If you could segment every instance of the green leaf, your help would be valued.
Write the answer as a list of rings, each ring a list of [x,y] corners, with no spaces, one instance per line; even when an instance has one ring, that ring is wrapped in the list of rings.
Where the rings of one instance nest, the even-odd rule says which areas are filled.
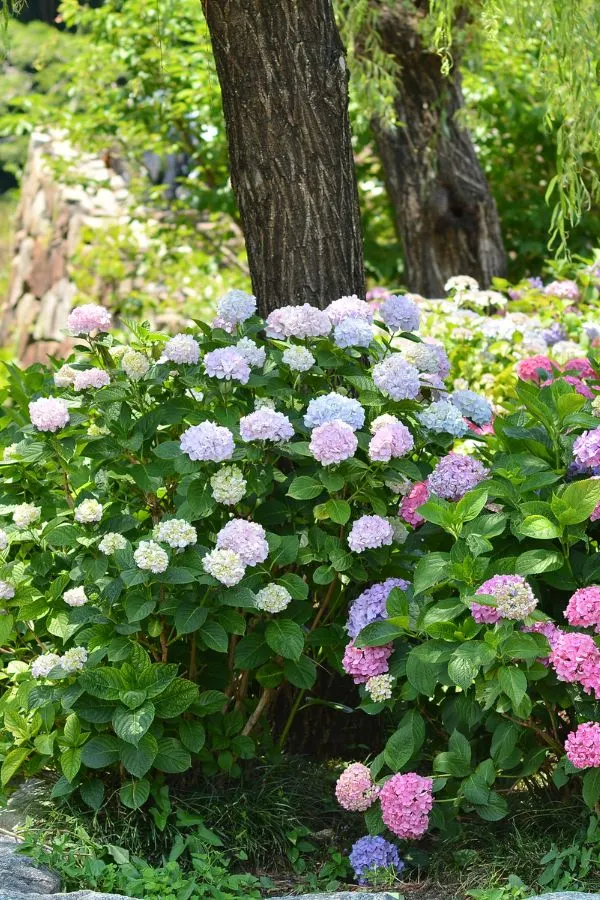
[[[60,762],[62,773],[69,782],[73,782],[80,769],[82,761],[82,752],[80,748],[76,747],[69,747],[63,749],[60,755]]]
[[[129,782],[122,787],[119,792],[119,797],[121,802],[125,806],[132,809],[139,809],[148,799],[150,792],[150,784],[147,780],[143,779],[142,780]]]
[[[414,709],[405,714],[401,720],[397,729],[387,741],[384,752],[384,758],[386,763],[393,772],[400,772],[403,768],[421,747],[425,737],[425,726],[421,715]]]
[[[452,646],[441,649],[436,641],[429,641],[412,648],[407,658],[406,675],[411,685],[420,693],[429,696],[433,694],[441,674],[445,667],[444,665],[452,651]]]
[[[115,669],[104,667],[105,668],[91,669],[84,672],[79,676],[79,683],[87,693],[96,698],[108,700],[114,700],[118,699],[120,691],[126,687],[119,672]]]
[[[374,803],[364,814],[364,819],[367,830],[370,835],[379,835],[385,832],[386,828],[385,824],[383,823],[381,809],[379,803]]]
[[[277,582],[288,590],[294,600],[303,600],[307,598],[309,590],[308,585],[300,576],[292,573],[286,573],[277,578]]]
[[[454,656],[450,661],[448,665],[448,673],[453,682],[464,691],[467,691],[473,683],[479,671],[479,665],[468,659]]]
[[[372,622],[363,628],[355,640],[355,644],[358,648],[383,646],[404,635],[409,625],[408,617],[394,617],[394,618]]]
[[[23,764],[31,751],[29,749],[21,747],[9,751],[4,758],[0,772],[0,778],[2,786],[6,785]]]
[[[210,649],[220,653],[226,653],[228,649],[228,634],[220,623],[211,620],[206,622],[201,630],[200,635],[204,644]]]
[[[560,569],[564,563],[564,558],[560,552],[542,549],[523,552],[517,559],[515,565],[515,574],[526,576],[532,574],[538,574],[548,571],[554,571]]]
[[[513,708],[516,709],[520,704],[527,691],[527,678],[524,672],[515,667],[501,667],[498,672],[498,681],[503,692],[508,696],[511,701]]]
[[[96,769],[105,768],[111,765],[119,760],[119,742],[113,735],[98,735],[85,744],[82,751],[82,761],[87,767]]]
[[[160,771],[169,774],[178,774],[187,771],[191,766],[191,757],[189,751],[185,749],[179,741],[173,738],[162,738],[158,743],[158,754],[154,761],[154,767]]]
[[[309,500],[314,499],[320,495],[323,491],[323,485],[318,482],[313,478],[308,476],[298,476],[292,481],[289,487],[287,494],[290,498],[301,500]]]
[[[263,635],[255,632],[244,637],[237,645],[235,651],[235,665],[237,669],[254,669],[259,667],[265,663],[270,657],[271,653]]]
[[[560,536],[560,530],[558,526],[547,518],[539,515],[532,515],[525,518],[517,527],[518,532],[523,535],[542,540],[547,540],[556,538]]]
[[[486,486],[482,486],[470,491],[466,494],[456,503],[455,512],[456,519],[460,522],[466,522],[476,518],[476,517],[482,510],[487,502],[488,494],[488,490]]]
[[[186,679],[180,678],[176,678],[169,686],[155,701],[156,714],[158,718],[169,719],[174,718],[180,715],[190,707],[198,698],[198,688],[196,684]]]
[[[148,701],[142,706],[133,710],[123,707],[118,707],[113,715],[112,724],[116,734],[124,741],[132,744],[137,745],[152,723],[155,715],[155,708],[153,703]]]
[[[125,743],[121,745],[120,757],[123,765],[129,773],[138,778],[142,778],[150,769],[158,752],[158,746],[156,738],[151,733],[146,733],[141,738],[136,746],[130,743]]]
[[[169,584],[187,584],[195,582],[198,577],[198,573],[192,569],[181,567],[169,567],[166,571],[158,575],[157,579],[160,583]]]
[[[199,753],[205,743],[206,737],[205,729],[202,723],[188,720],[182,720],[179,724],[179,736],[184,747],[194,753]]]
[[[199,605],[198,599],[190,598],[186,598],[178,602],[174,619],[175,624],[178,634],[185,634],[195,632],[203,626],[208,616],[208,609]]]
[[[80,795],[87,806],[96,811],[100,809],[103,803],[105,790],[103,782],[99,779],[95,778],[86,781],[81,784],[79,788]]]
[[[268,645],[273,651],[287,659],[299,660],[304,646],[304,633],[301,627],[290,619],[278,618],[271,621],[267,626],[265,633],[265,638]]]
[[[223,692],[215,690],[209,690],[201,693],[193,705],[193,710],[196,715],[203,716],[219,713],[226,702],[228,698]]]
[[[600,502],[600,481],[595,479],[572,482],[559,495],[563,512],[554,511],[559,521],[563,526],[577,524],[588,520],[593,511]]]
[[[313,660],[303,654],[298,660],[286,660],[283,669],[284,675],[287,680],[296,687],[302,689],[308,689],[312,688],[316,680],[317,675],[316,666]]]
[[[414,581],[414,591],[416,595],[422,593],[432,586],[445,580],[450,569],[450,561],[449,554],[437,552],[433,552],[425,555],[418,563],[415,570]]]
[[[600,799],[600,768],[595,768],[586,772],[583,778],[583,797],[584,801],[589,808],[593,809]]]
[[[471,771],[471,748],[467,739],[459,732],[455,730],[452,734],[449,740],[449,750],[438,754],[435,758],[433,766],[435,772],[446,774],[462,778],[469,775]]]
[[[347,501],[339,499],[331,499],[324,504],[324,505],[330,519],[337,524],[344,525],[349,521],[351,514],[351,507]]]

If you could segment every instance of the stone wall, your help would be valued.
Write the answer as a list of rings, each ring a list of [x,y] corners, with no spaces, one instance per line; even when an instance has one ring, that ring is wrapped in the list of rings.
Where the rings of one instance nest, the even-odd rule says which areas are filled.
[[[33,132],[15,225],[14,248],[8,294],[0,315],[0,346],[16,345],[16,354],[25,365],[42,360],[51,354],[61,354],[69,349],[69,341],[65,334],[67,317],[76,295],[76,288],[72,280],[71,263],[84,226],[94,229],[104,229],[110,224],[128,221],[129,195],[125,179],[98,156],[80,154],[58,133],[47,134]],[[68,173],[63,182],[58,180],[50,162],[52,158],[68,164]]]

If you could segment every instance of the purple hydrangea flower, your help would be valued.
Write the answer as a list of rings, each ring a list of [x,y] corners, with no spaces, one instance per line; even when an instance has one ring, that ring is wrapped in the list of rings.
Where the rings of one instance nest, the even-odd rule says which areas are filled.
[[[288,306],[282,307],[270,313],[266,321],[267,328],[266,332],[268,337],[279,339],[293,337],[300,338],[327,336],[331,330],[331,320],[325,312],[308,304],[298,306]]]
[[[446,351],[442,344],[430,337],[426,337],[425,342],[433,347],[438,357],[438,364],[437,375],[442,380],[448,377],[451,367],[450,361]]]
[[[563,299],[574,301],[580,300],[580,289],[575,281],[566,279],[561,281],[557,280],[552,282],[545,287],[545,293]]]
[[[360,553],[367,549],[372,549],[392,544],[394,533],[391,523],[387,519],[377,515],[364,515],[355,521],[348,536],[348,545],[353,552]]]
[[[420,390],[419,373],[416,367],[404,360],[400,354],[394,353],[381,362],[375,365],[373,369],[373,381],[383,394],[397,401],[416,399]]]
[[[490,422],[493,414],[491,406],[486,398],[470,390],[467,389],[463,390],[458,390],[452,393],[449,398],[453,405],[459,409],[462,415],[476,424],[481,426]]]
[[[403,869],[405,864],[401,861],[396,846],[380,836],[367,835],[355,842],[349,855],[349,859],[359,885],[372,885],[379,869],[393,870],[397,876]]]
[[[310,401],[304,418],[304,424],[311,429],[335,420],[343,421],[354,430],[358,430],[363,427],[365,419],[365,412],[359,401],[331,391],[328,395],[322,395]]]
[[[484,467],[480,461],[471,457],[454,453],[450,453],[440,460],[427,480],[427,485],[430,491],[439,497],[448,500],[455,501],[460,499],[469,491],[473,489],[485,479],[489,473],[488,469]]]
[[[233,436],[229,429],[206,420],[198,425],[189,427],[181,436],[180,445],[182,451],[192,460],[220,462],[231,458],[234,451],[234,441]]]
[[[263,407],[240,419],[240,436],[245,443],[257,440],[268,441],[279,443],[290,440],[294,434],[294,429],[288,417],[281,413],[267,407]]]
[[[567,332],[564,326],[560,322],[555,321],[548,327],[542,330],[542,336],[548,346],[552,346],[558,342],[563,341],[567,339]]]
[[[420,319],[420,315],[419,310],[415,302],[408,295],[392,295],[383,300],[379,308],[379,315],[384,322],[391,330],[408,332],[417,331],[419,327]]]
[[[241,519],[232,519],[218,532],[216,544],[217,549],[234,551],[239,557],[244,565],[254,566],[266,560],[269,550],[264,529],[260,524]]]
[[[374,334],[372,326],[367,322],[359,318],[347,317],[334,327],[334,341],[337,346],[342,349],[355,346],[364,347],[368,347],[372,342],[374,338]]]
[[[600,465],[600,427],[592,430],[583,432],[575,441],[573,445],[573,454],[576,463],[584,469],[593,469]]]
[[[243,384],[247,384],[250,376],[250,366],[242,354],[232,347],[226,347],[217,349],[206,354],[204,358],[203,363],[206,374],[210,377],[215,377],[220,380],[232,381],[237,381]]]
[[[400,578],[389,578],[383,582],[375,584],[363,591],[350,605],[346,629],[351,638],[356,638],[360,631],[370,623],[388,618],[386,605],[389,595],[393,588],[398,587],[405,591],[409,586],[409,582]]]
[[[342,297],[330,303],[325,312],[334,326],[338,325],[348,318],[360,320],[370,324],[373,320],[374,314],[371,306],[356,295],[352,295]]]
[[[314,458],[324,466],[339,463],[353,456],[358,446],[358,441],[352,427],[340,420],[333,420],[313,429],[309,448]]]

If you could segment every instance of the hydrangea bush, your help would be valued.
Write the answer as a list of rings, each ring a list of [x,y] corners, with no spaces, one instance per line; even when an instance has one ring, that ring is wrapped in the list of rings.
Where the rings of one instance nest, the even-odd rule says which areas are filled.
[[[4,724],[2,782],[53,767],[60,773],[55,795],[77,792],[94,809],[116,790],[123,805],[140,808],[163,779],[200,765],[207,773],[239,771],[239,762],[256,753],[255,737],[283,685],[296,692],[314,688],[318,665],[340,668],[348,603],[383,576],[404,587],[413,562],[403,545],[408,533],[398,514],[403,492],[434,468],[458,434],[466,434],[487,408],[484,399],[448,396],[443,382],[449,368],[442,348],[417,338],[418,309],[408,297],[389,298],[376,320],[372,306],[356,297],[340,298],[324,311],[307,306],[281,308],[261,322],[254,297],[234,290],[221,300],[216,321],[171,337],[128,322],[126,342],[115,337],[107,310],[89,304],[74,310],[68,324],[78,340],[70,360],[51,368],[9,369],[3,396],[0,520],[0,640],[4,691],[0,704]],[[388,697],[387,648],[365,650],[357,645],[352,654],[357,677],[378,698]],[[480,467],[467,467],[463,482],[486,474]],[[375,591],[378,614],[386,617],[385,600]],[[365,616],[356,612],[357,630]]]

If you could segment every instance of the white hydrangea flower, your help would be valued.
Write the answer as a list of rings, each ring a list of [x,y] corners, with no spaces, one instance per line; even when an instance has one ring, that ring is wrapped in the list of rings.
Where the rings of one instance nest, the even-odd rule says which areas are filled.
[[[16,442],[11,444],[4,448],[3,453],[3,462],[13,462],[19,459],[20,455],[18,451]]]
[[[386,425],[396,424],[400,421],[398,418],[390,414],[382,414],[374,419],[370,426],[370,430],[373,435],[382,427]]]
[[[384,674],[380,675],[372,676],[367,680],[365,687],[368,694],[373,702],[383,702],[392,698],[393,677],[389,674]]]
[[[222,583],[229,587],[236,585],[241,581],[245,573],[245,567],[239,555],[232,550],[226,549],[215,549],[205,556],[202,563],[205,571]]]
[[[7,549],[9,543],[9,539],[7,534],[4,530],[0,528],[0,553]]]
[[[121,366],[126,375],[132,380],[136,382],[140,380],[146,375],[150,368],[150,361],[146,355],[135,350],[129,349],[124,354],[121,361]]]
[[[53,379],[56,386],[63,388],[73,386],[77,371],[71,366],[65,363],[58,371],[54,373]]]
[[[16,527],[20,529],[24,529],[27,528],[40,520],[41,514],[41,508],[29,503],[24,503],[16,506],[13,511],[13,521]]]
[[[47,677],[51,671],[61,663],[61,659],[59,655],[55,653],[47,653],[40,656],[33,661],[31,665],[31,674],[33,678],[38,679]]]
[[[155,526],[153,533],[154,539],[168,544],[171,548],[178,548],[182,549],[197,542],[197,533],[195,528],[183,519],[172,519],[162,521]]]
[[[437,374],[439,370],[439,357],[434,347],[429,344],[403,340],[396,345],[405,360],[416,367],[421,373]]]
[[[74,514],[75,521],[81,524],[87,524],[96,523],[101,520],[103,512],[103,506],[97,501],[93,499],[86,499],[79,504],[75,509]]]
[[[68,590],[63,595],[64,602],[71,607],[79,607],[83,606],[88,602],[88,598],[82,585]]]
[[[168,568],[169,558],[165,550],[153,541],[141,541],[138,548],[134,552],[134,559],[138,568],[158,574],[163,572]]]
[[[245,495],[247,484],[242,472],[236,465],[222,467],[211,477],[210,482],[212,489],[212,496],[216,502],[228,506],[236,505]]]
[[[109,532],[102,539],[99,544],[99,548],[102,553],[109,556],[118,550],[126,549],[128,543],[125,537],[119,533]]]
[[[122,358],[129,348],[125,345],[116,345],[110,348],[109,352],[112,358],[118,361]]]
[[[471,290],[477,291],[479,288],[478,282],[473,278],[469,276],[460,275],[451,277],[444,285],[444,290],[448,293],[452,291],[459,293]]]
[[[250,367],[255,368],[262,368],[266,360],[266,352],[264,348],[260,347],[253,341],[249,338],[243,337],[238,342],[235,348],[240,355],[244,358]]]
[[[256,605],[258,609],[272,613],[277,613],[282,611],[288,606],[292,599],[292,597],[288,590],[284,587],[275,583],[271,583],[257,592],[256,597]]]
[[[13,586],[9,583],[0,579],[0,599],[5,600],[9,600],[15,597],[15,590]]]
[[[314,355],[306,348],[298,346],[292,346],[283,351],[282,358],[283,362],[293,371],[302,372],[308,371],[316,362]]]
[[[87,661],[88,657],[88,654],[86,649],[82,647],[75,647],[65,652],[65,653],[60,659],[60,665],[66,674],[72,674],[82,669]]]
[[[563,365],[572,359],[586,355],[579,344],[569,340],[559,341],[552,346],[552,355],[556,361]]]

